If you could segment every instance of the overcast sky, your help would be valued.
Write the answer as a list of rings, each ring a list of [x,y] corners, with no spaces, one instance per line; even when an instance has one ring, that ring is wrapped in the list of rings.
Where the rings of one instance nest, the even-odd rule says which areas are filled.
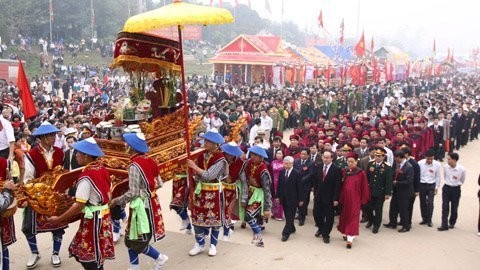
[[[434,37],[436,40],[437,54],[446,54],[448,47],[455,49],[455,55],[468,54],[472,48],[480,46],[480,2],[476,0],[283,0],[284,10],[283,20],[296,22],[302,29],[311,33],[322,34],[317,23],[317,18],[322,8],[325,28],[332,39],[338,39],[340,21],[345,17],[345,38],[357,38],[357,24],[360,33],[364,29],[367,46],[369,48],[372,34],[375,38],[376,47],[380,41],[401,40],[403,46],[406,50],[414,51],[418,54],[426,54],[432,50]],[[269,0],[272,14],[268,13],[265,8],[265,0],[250,0],[252,7],[263,17],[269,17],[277,22],[281,20],[282,0]],[[248,0],[238,0],[240,4],[248,5]],[[208,5],[211,0],[198,0]],[[229,2],[233,4],[236,0],[223,0],[224,3]],[[215,4],[219,4],[219,0],[214,0]]]

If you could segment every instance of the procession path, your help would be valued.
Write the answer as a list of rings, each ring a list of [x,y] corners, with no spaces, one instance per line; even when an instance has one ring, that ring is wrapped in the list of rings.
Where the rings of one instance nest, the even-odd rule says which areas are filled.
[[[352,265],[355,269],[478,269],[480,262],[480,239],[477,235],[477,225],[479,206],[477,178],[480,172],[480,141],[475,141],[459,151],[460,158],[459,163],[466,167],[467,173],[466,182],[463,186],[459,209],[459,217],[455,229],[439,233],[436,228],[440,224],[441,214],[441,189],[435,199],[435,206],[433,220],[434,228],[418,225],[421,220],[418,197],[415,202],[413,220],[413,227],[410,232],[401,234],[394,230],[383,228],[375,235],[361,224],[360,236],[355,239],[351,250],[347,250],[340,234],[334,229],[331,235],[331,243],[327,245],[319,238],[314,237],[315,230],[311,209],[314,203],[310,203],[309,215],[303,228],[296,225],[297,230],[286,243],[280,241],[283,222],[270,220],[264,233],[265,248],[259,248],[251,245],[252,234],[249,228],[243,229],[237,224],[231,242],[219,241],[217,248],[218,253],[216,257],[208,257],[207,251],[192,258],[188,254],[194,243],[194,238],[179,231],[180,220],[174,212],[169,210],[168,206],[171,196],[171,182],[167,182],[158,192],[161,201],[166,229],[166,237],[153,245],[170,257],[164,269],[198,270],[205,269],[306,269],[352,269]],[[24,269],[30,253],[24,236],[21,231],[21,221],[22,211],[17,211],[16,216],[16,229],[18,241],[10,247],[11,269]],[[62,269],[81,269],[80,265],[72,258],[68,258],[68,246],[79,224],[73,223],[66,231],[61,252]],[[36,269],[53,269],[50,263],[51,245],[51,233],[38,235],[39,249],[42,257]],[[106,262],[105,269],[128,270],[129,262],[127,252],[122,239],[116,245],[116,260]],[[148,257],[140,255],[141,269],[152,269],[153,261]],[[389,202],[385,202],[383,220],[387,219]],[[285,138],[291,133],[286,131]]]

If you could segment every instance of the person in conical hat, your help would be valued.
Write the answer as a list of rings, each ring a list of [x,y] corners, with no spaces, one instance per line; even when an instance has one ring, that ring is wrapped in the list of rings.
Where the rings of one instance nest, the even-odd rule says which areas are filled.
[[[57,166],[63,166],[64,152],[59,148],[54,146],[56,135],[60,130],[46,120],[31,134],[36,137],[39,142],[37,146],[33,147],[29,152],[25,154],[24,163],[25,170],[23,180],[25,184],[34,178],[38,178],[52,170]],[[68,223],[58,224],[54,225],[45,221],[45,216],[34,212],[30,206],[24,205],[20,205],[25,207],[24,217],[22,225],[22,230],[27,240],[31,253],[26,265],[28,269],[35,268],[40,257],[37,245],[36,234],[42,232],[52,232],[53,236],[53,249],[51,258],[51,262],[54,267],[58,267],[61,263],[59,255],[61,245],[64,232],[64,228],[68,227]]]
[[[241,194],[238,197],[241,197],[242,188],[242,182],[245,182],[245,175],[244,170],[245,162],[240,158],[244,153],[235,142],[231,142],[221,145],[221,148],[229,165],[229,176],[223,180],[223,193],[225,201],[224,207],[225,215],[225,223],[223,227],[224,231],[223,238],[224,241],[229,241],[233,230],[232,216],[235,208],[239,208],[239,212],[237,215],[240,220],[244,221],[244,212],[239,204],[240,200],[237,200],[237,194]]]
[[[127,133],[122,136],[129,147],[132,155],[130,164],[128,168],[129,178],[129,190],[123,195],[112,200],[110,206],[130,204],[129,217],[125,235],[125,244],[128,249],[131,270],[140,270],[139,257],[140,252],[155,260],[155,269],[159,269],[168,261],[168,256],[159,252],[149,244],[151,240],[155,242],[160,241],[165,235],[165,231],[159,198],[156,193],[156,188],[163,185],[157,163],[150,157],[147,154],[150,150],[143,133]]]
[[[194,227],[196,244],[189,252],[189,256],[194,256],[204,251],[205,247],[205,237],[211,230],[210,243],[210,247],[208,253],[209,256],[215,256],[217,253],[216,247],[218,240],[220,229],[223,223],[223,212],[221,200],[221,184],[222,180],[228,177],[228,165],[223,153],[219,147],[219,145],[225,142],[224,137],[214,130],[210,130],[201,136],[205,141],[204,146],[205,152],[199,156],[197,162],[187,158],[186,164],[195,174],[195,179],[196,187],[191,211],[192,215],[192,223]]]
[[[258,146],[254,146],[248,149],[250,159],[247,161],[245,170],[246,180],[244,184],[244,193],[241,199],[242,201],[242,205],[245,209],[245,220],[250,226],[253,232],[253,238],[252,243],[259,247],[263,247],[264,245],[260,227],[257,220],[263,217],[269,218],[272,204],[270,187],[271,183],[271,177],[267,166],[263,160],[264,158],[268,158],[265,149]]]
[[[73,239],[69,247],[69,254],[74,257],[82,265],[84,269],[103,269],[104,262],[108,259],[114,259],[114,252],[111,217],[108,205],[110,198],[110,190],[111,182],[109,173],[101,161],[97,161],[99,157],[103,157],[104,153],[93,138],[87,138],[73,144],[73,148],[77,150],[76,157],[80,165],[85,167],[80,175],[76,185],[75,198],[75,203],[65,212],[59,216],[51,216],[47,221],[53,224],[61,224],[69,221],[76,216],[82,214],[78,230]]]

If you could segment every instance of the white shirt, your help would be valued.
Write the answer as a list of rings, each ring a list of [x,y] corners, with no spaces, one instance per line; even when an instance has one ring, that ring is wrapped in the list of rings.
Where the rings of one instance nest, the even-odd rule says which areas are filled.
[[[267,115],[267,116],[259,118],[261,119],[261,127],[266,131],[270,131],[272,129],[273,125],[273,121],[271,117]]]
[[[431,184],[436,184],[436,189],[438,189],[440,185],[441,163],[435,160],[430,164],[426,164],[426,159],[423,159],[418,162],[418,164],[420,168],[420,183]]]
[[[78,182],[78,183],[76,191],[75,198],[83,202],[89,202],[89,204],[94,205],[99,205],[101,202],[101,198],[97,192],[92,188],[92,186],[88,180],[84,179],[83,179]]]
[[[385,147],[384,148],[387,152],[387,161],[390,166],[392,166],[394,162],[394,157],[393,153],[389,148]]]
[[[466,176],[466,172],[464,167],[458,164],[457,164],[455,168],[450,167],[447,163],[445,166],[444,164],[444,179],[445,185],[451,186],[452,187],[461,186],[465,181]]]
[[[249,144],[252,145],[253,145],[255,141],[255,136],[256,138],[259,127],[258,125],[253,125],[251,129],[250,128],[249,140]]]
[[[24,165],[25,169],[24,174],[24,178],[23,180],[25,184],[30,180],[35,178],[35,174],[36,170],[34,166],[26,156],[25,154],[24,156]],[[49,151],[45,150],[40,144],[36,147],[41,147],[43,151],[42,151],[44,156],[46,160],[52,160],[53,158],[54,151],[54,147],[51,147]]]
[[[15,140],[14,131],[10,121],[6,120],[0,113],[0,120],[3,127],[3,128],[0,132],[0,150],[4,150],[8,148],[9,148],[11,142],[15,142]]]

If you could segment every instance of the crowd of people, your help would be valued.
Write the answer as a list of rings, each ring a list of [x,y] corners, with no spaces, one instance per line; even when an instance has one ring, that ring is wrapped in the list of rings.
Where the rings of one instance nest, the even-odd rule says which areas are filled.
[[[252,243],[260,247],[265,246],[262,232],[269,218],[286,222],[280,238],[286,242],[296,230],[295,219],[300,227],[306,223],[312,194],[315,235],[328,244],[336,215],[339,215],[338,230],[343,234],[347,248],[352,248],[361,221],[376,234],[381,228],[384,201],[390,200],[388,221],[383,226],[406,234],[412,227],[412,216],[415,199],[419,196],[422,224],[432,228],[433,198],[442,187],[442,220],[438,230],[445,231],[455,228],[461,187],[465,180],[465,169],[458,162],[460,158],[457,151],[479,137],[479,76],[458,74],[439,78],[418,79],[374,85],[331,87],[306,85],[286,88],[260,84],[248,85],[224,85],[192,79],[186,86],[191,116],[203,115],[202,126],[191,143],[193,148],[204,148],[205,152],[196,160],[188,160],[187,165],[196,176],[191,180],[184,176],[174,179],[171,208],[182,218],[182,229],[190,233],[194,232],[195,244],[188,254],[195,256],[205,250],[206,238],[210,237],[209,256],[216,256],[218,239],[229,240],[236,220],[245,228],[247,223],[253,232]],[[102,269],[104,260],[114,257],[114,244],[120,237],[120,220],[125,219],[124,206],[129,202],[130,212],[126,239],[131,269],[139,269],[138,254],[143,253],[155,259],[159,268],[169,259],[148,243],[161,240],[165,234],[159,202],[154,190],[162,184],[154,161],[146,155],[149,151],[142,134],[123,134],[132,152],[132,164],[129,168],[129,191],[119,198],[109,198],[105,167],[96,159],[104,154],[94,140],[97,122],[111,119],[118,102],[129,93],[129,80],[121,76],[83,79],[72,74],[62,79],[57,77],[33,78],[30,86],[39,114],[32,119],[23,119],[18,89],[13,83],[2,89],[0,141],[0,160],[9,174],[2,178],[25,184],[61,164],[68,170],[86,166],[72,195],[76,200],[72,208],[59,217],[43,218],[27,205],[22,228],[32,252],[26,267],[34,269],[40,257],[36,242],[36,233],[53,232],[52,266],[61,265],[59,252],[68,220],[87,208],[69,251],[87,269]],[[8,245],[15,242],[14,230],[2,230],[3,250],[3,264],[8,265]],[[241,117],[247,123],[241,127],[241,139],[235,142],[224,141]],[[0,208],[9,203],[14,185],[7,181],[0,197]],[[93,252],[83,250],[80,240],[87,243],[85,248],[98,242],[102,248]],[[293,128],[293,134],[286,139],[283,132]],[[13,220],[3,220],[1,224],[13,224]],[[192,192],[193,201],[189,201],[188,189]],[[98,234],[88,233],[94,227]]]

